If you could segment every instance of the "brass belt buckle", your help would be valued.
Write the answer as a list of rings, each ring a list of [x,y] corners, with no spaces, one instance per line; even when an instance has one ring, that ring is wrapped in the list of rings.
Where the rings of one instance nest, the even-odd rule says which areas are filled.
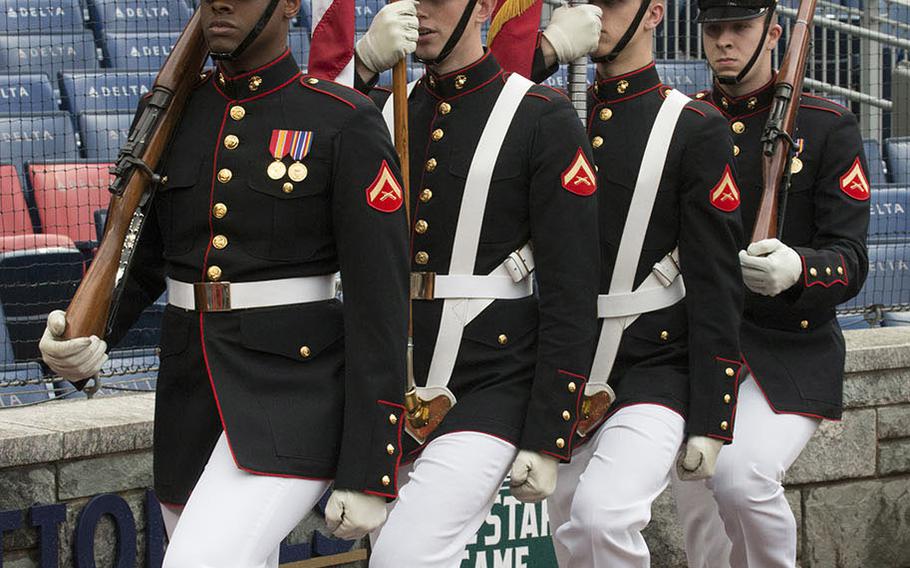
[[[435,272],[412,272],[410,275],[410,296],[412,300],[431,300],[435,299]]]
[[[222,312],[231,310],[230,289],[230,282],[198,282],[193,284],[194,290],[195,310],[202,312]]]

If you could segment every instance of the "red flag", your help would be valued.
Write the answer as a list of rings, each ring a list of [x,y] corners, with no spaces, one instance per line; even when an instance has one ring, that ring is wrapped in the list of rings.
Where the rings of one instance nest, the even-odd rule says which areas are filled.
[[[533,61],[533,55],[536,48],[542,8],[542,0],[497,0],[487,38],[487,43],[499,63],[506,71],[518,73],[526,77],[530,77]]]
[[[355,25],[355,0],[312,0],[312,27],[308,68],[308,74],[342,83],[353,86],[353,65]]]

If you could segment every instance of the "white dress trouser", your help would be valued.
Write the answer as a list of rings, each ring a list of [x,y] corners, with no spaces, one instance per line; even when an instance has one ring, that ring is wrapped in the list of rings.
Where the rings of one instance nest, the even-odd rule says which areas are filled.
[[[238,469],[231,455],[226,436],[222,433],[199,480],[182,512],[172,507],[162,506],[169,541],[162,568],[278,568],[280,543],[312,509],[329,486],[329,481],[286,478],[251,474]]]
[[[796,459],[819,425],[819,419],[789,414],[776,414],[770,407],[756,382],[750,374],[740,386],[735,420],[734,441],[720,450],[714,477],[708,480],[682,482],[675,478],[673,484],[679,519],[685,531],[687,557],[690,568],[793,568],[796,564],[796,523],[782,486],[783,475]]]
[[[369,564],[371,568],[458,568],[465,555],[465,549],[486,518],[517,453],[515,446],[501,439],[479,432],[454,432],[432,440],[411,467],[402,468],[400,477],[408,479],[400,486],[398,499],[390,505],[387,522],[372,535],[373,547]]]
[[[669,484],[670,473],[684,436],[685,420],[677,413],[665,407],[652,404],[641,404],[622,408],[609,418],[588,443],[574,453],[571,463],[560,466],[556,490],[548,500],[548,511],[558,561],[561,568],[650,567],[649,551],[640,531],[650,522],[652,503]]]

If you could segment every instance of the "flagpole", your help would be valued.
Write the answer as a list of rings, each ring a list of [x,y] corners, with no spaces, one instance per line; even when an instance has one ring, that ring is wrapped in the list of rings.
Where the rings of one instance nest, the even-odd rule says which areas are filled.
[[[568,75],[568,83],[570,99],[583,125],[587,126],[587,56],[582,56],[569,64]],[[587,4],[587,0],[571,0],[569,5],[573,7]]]

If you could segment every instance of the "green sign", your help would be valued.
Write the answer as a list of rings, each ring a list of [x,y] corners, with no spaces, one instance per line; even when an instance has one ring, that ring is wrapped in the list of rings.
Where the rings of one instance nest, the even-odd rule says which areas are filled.
[[[546,502],[527,504],[521,502],[511,496],[507,480],[502,486],[491,511],[486,520],[477,533],[473,542],[468,545],[461,568],[556,568],[557,566],[552,544],[546,506]]]

